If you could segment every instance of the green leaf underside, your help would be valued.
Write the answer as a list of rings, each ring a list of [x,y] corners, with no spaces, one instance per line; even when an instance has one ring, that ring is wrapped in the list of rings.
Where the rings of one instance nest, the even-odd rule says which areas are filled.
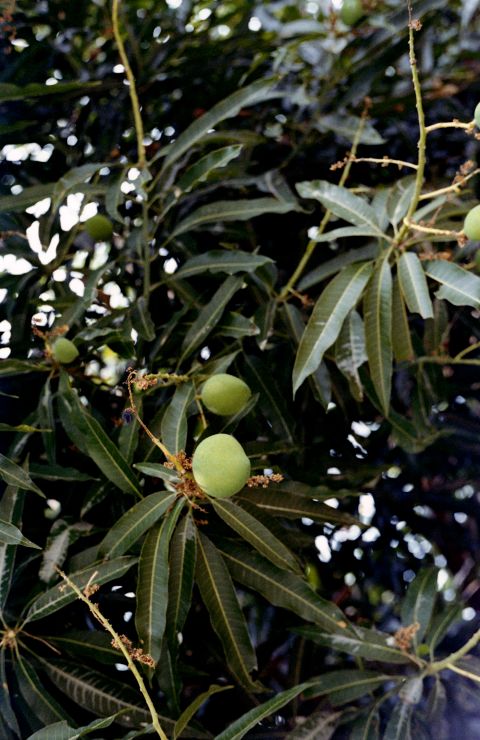
[[[154,525],[174,502],[177,494],[164,491],[151,494],[147,496],[132,507],[113,525],[99,546],[99,555],[110,559],[124,554],[150,527]]]
[[[268,701],[254,708],[236,720],[225,730],[215,737],[215,740],[239,740],[244,737],[247,732],[263,720],[280,709],[300,694],[309,685],[305,683],[279,693]]]
[[[112,580],[121,578],[139,559],[125,556],[103,563],[99,563],[77,572],[69,575],[70,579],[82,590],[94,575],[94,584],[102,585]],[[78,597],[67,585],[63,591],[58,588],[61,584],[57,584],[36,598],[30,607],[25,618],[27,622],[35,621],[51,614],[72,602]]]
[[[378,236],[383,235],[374,210],[365,200],[344,188],[325,181],[298,182],[296,187],[301,197],[315,199],[321,202],[324,207],[340,218],[358,227],[367,227]]]
[[[379,740],[380,736],[380,720],[376,704],[372,709],[356,720],[353,724],[349,740]]]
[[[336,634],[332,635],[322,633],[311,627],[303,627],[296,630],[305,637],[312,640],[316,643],[346,653],[355,657],[359,657],[369,660],[399,664],[412,662],[407,654],[389,644],[390,636],[376,631],[356,628],[359,635],[350,633],[346,635]]]
[[[396,362],[406,362],[414,360],[414,353],[405,304],[397,275],[393,281],[392,304],[392,349]]]
[[[293,388],[294,394],[307,377],[317,369],[323,358],[324,353],[336,341],[345,319],[350,311],[354,308],[362,293],[369,279],[372,267],[370,262],[347,266],[327,286],[316,303],[299,346],[293,372]]]
[[[46,690],[41,681],[34,667],[28,662],[20,657],[17,664],[16,674],[20,692],[32,711],[43,723],[47,724],[53,721],[66,719],[70,720],[68,713],[60,705]]]
[[[459,306],[470,306],[476,308],[480,308],[480,278],[476,276],[459,266],[451,262],[444,260],[436,260],[423,262],[424,269],[427,275],[443,285],[435,294],[437,298],[447,300],[454,305]]]
[[[232,501],[218,499],[212,502],[216,512],[231,528],[269,560],[280,568],[297,572],[299,568],[297,560],[291,551],[265,526],[253,515]]]
[[[320,708],[311,713],[306,719],[302,717],[298,726],[285,736],[285,740],[330,740],[334,733],[343,712],[337,712],[327,709]]]
[[[160,657],[162,642],[165,630],[168,599],[169,559],[170,541],[185,502],[182,497],[165,517],[163,521],[152,528],[147,536],[143,545],[139,561],[137,595],[137,604],[135,624],[144,652],[151,656],[156,664]]]
[[[380,687],[386,682],[392,680],[391,676],[379,672],[350,669],[344,669],[327,672],[309,680],[308,685],[304,693],[305,699],[323,696],[328,696],[331,704],[337,706],[350,702]]]
[[[172,276],[173,281],[178,278],[184,279],[202,275],[207,271],[213,274],[220,273],[233,274],[239,272],[253,272],[259,267],[265,264],[270,264],[274,261],[265,256],[253,254],[238,250],[232,251],[228,250],[212,250],[191,258]]]
[[[243,687],[254,691],[259,688],[252,680],[250,674],[257,666],[255,652],[251,643],[247,628],[232,581],[222,556],[215,546],[202,534],[198,532],[197,547],[196,579],[202,599],[207,607],[212,625],[222,644],[229,669]]]
[[[392,332],[392,278],[387,254],[376,267],[366,292],[364,304],[366,344],[370,374],[384,414],[388,415],[390,401],[393,367]]]
[[[346,628],[348,624],[342,612],[334,604],[319,597],[301,577],[287,571],[282,570],[255,553],[240,545],[221,541],[221,552],[234,579],[244,585],[257,591],[268,600],[275,605],[292,611],[301,617],[320,626],[329,631],[338,632]]]
[[[421,642],[430,622],[434,608],[437,594],[437,582],[438,570],[434,567],[421,569],[409,586],[402,605],[401,614],[403,626],[418,624],[419,627],[414,636],[414,644],[417,645]]]
[[[175,226],[171,239],[206,224],[229,221],[246,220],[268,213],[284,214],[297,209],[293,203],[263,196],[262,198],[231,201],[217,201],[200,207]]]
[[[411,727],[411,720],[413,708],[409,703],[398,702],[393,711],[387,724],[383,738],[383,740],[412,740]]]
[[[400,284],[406,303],[411,313],[419,313],[424,319],[433,318],[433,308],[428,289],[427,281],[420,261],[417,255],[412,252],[404,252],[398,262],[398,271]]]

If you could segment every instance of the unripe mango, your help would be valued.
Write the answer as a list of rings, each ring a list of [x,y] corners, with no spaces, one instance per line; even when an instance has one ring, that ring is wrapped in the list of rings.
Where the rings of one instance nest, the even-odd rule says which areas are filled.
[[[480,103],[478,103],[475,109],[474,114],[474,120],[477,127],[480,128]]]
[[[111,239],[113,232],[113,226],[111,221],[105,216],[101,214],[97,214],[84,222],[84,227],[89,236],[96,241],[108,241]]]
[[[477,205],[469,211],[465,219],[463,229],[464,232],[467,237],[472,240],[480,240],[480,205]]]
[[[361,0],[344,0],[340,13],[340,17],[344,24],[351,26],[355,25],[360,18],[365,14],[362,4]]]
[[[58,337],[52,346],[52,355],[56,361],[62,364],[69,364],[78,357],[79,353],[78,349],[72,341],[64,337]]]
[[[208,410],[218,415],[224,416],[235,414],[245,406],[251,395],[250,389],[244,381],[232,375],[224,373],[212,375],[204,384],[201,391],[201,398],[202,402]]]
[[[221,433],[212,435],[200,442],[193,455],[192,470],[195,481],[210,497],[226,498],[232,496],[243,488],[250,476],[251,470],[250,462],[239,442],[231,435]]]

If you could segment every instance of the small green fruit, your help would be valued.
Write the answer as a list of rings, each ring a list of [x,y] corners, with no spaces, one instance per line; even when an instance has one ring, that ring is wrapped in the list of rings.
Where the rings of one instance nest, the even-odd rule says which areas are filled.
[[[234,414],[238,412],[245,406],[251,395],[250,389],[246,383],[240,379],[232,375],[223,373],[212,375],[204,384],[201,391],[201,399],[206,408],[210,411],[218,415],[225,416]]]
[[[340,16],[343,23],[349,26],[355,25],[360,18],[365,14],[361,0],[344,0],[340,13]]]
[[[475,254],[474,262],[475,262],[476,271],[480,273],[480,249],[478,249]]]
[[[89,236],[96,241],[107,241],[111,239],[113,232],[113,226],[110,220],[105,216],[101,214],[97,214],[86,221],[85,220],[84,227]]]
[[[232,496],[243,488],[250,476],[251,470],[250,462],[239,442],[233,436],[226,434],[215,434],[201,441],[194,453],[192,463],[192,470],[195,481],[210,497],[226,498]]]
[[[474,114],[474,120],[477,127],[480,128],[480,103],[478,103],[475,109]]]
[[[477,205],[469,211],[465,219],[463,229],[464,232],[467,237],[472,240],[480,240],[480,205]]]
[[[61,337],[56,339],[52,347],[52,353],[55,360],[62,364],[69,364],[78,357],[79,353],[77,347],[68,338]]]

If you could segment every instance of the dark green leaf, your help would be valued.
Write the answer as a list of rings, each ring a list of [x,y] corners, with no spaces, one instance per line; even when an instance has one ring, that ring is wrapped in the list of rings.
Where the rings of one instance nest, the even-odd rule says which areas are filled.
[[[350,250],[322,263],[321,265],[305,275],[300,281],[297,288],[301,291],[307,290],[335,274],[348,265],[377,257],[378,253],[378,247],[377,243],[373,242],[365,246]]]
[[[0,83],[0,102],[8,101],[23,100],[45,96],[60,95],[62,96],[71,92],[83,95],[86,90],[99,86],[101,83],[98,81],[85,82],[87,81],[74,81],[70,82],[58,82],[54,85],[49,85],[38,83],[31,83],[24,86],[18,86],[8,83]]]
[[[392,278],[387,254],[376,266],[365,295],[364,310],[366,345],[369,367],[372,381],[380,401],[383,413],[387,416],[389,411],[391,390],[393,354],[392,347]]]
[[[178,635],[183,628],[191,603],[194,579],[196,559],[196,528],[191,514],[187,514],[179,523],[172,537],[170,552],[170,575],[166,626],[170,649],[173,652],[178,646]]]
[[[184,383],[176,387],[174,394],[167,407],[163,416],[161,426],[161,432],[162,442],[171,454],[176,454],[185,449],[187,440],[187,411],[195,396],[195,388],[192,382]]]
[[[396,276],[393,282],[392,303],[392,348],[394,356],[397,362],[405,362],[414,360],[414,353],[408,321],[406,309],[398,278]]]
[[[32,665],[19,656],[16,666],[16,675],[21,695],[22,695],[32,712],[43,722],[47,724],[53,721],[66,719],[73,722],[66,711],[57,702],[49,693],[43,685],[36,671]]]
[[[337,135],[342,136],[350,142],[352,142],[356,139],[359,129],[362,128],[359,143],[367,145],[379,145],[385,143],[385,141],[375,128],[367,121],[362,120],[360,117],[343,113],[323,114],[319,120],[314,126],[321,131],[332,131]]]
[[[9,485],[4,491],[0,500],[0,515],[2,519],[15,526],[21,526],[21,522],[24,502],[25,493],[17,488]],[[10,588],[14,569],[16,546],[0,544],[0,612],[3,611]]]
[[[41,549],[40,547],[24,537],[21,531],[14,525],[0,518],[0,545],[22,545],[30,548]]]
[[[267,365],[260,359],[252,355],[244,355],[243,359],[245,364],[246,372],[246,378],[252,390],[258,391],[260,395],[258,401],[261,411],[272,426],[277,435],[293,443],[293,437],[294,421],[290,413],[284,398],[280,390],[277,385],[271,382],[271,373]]]
[[[272,263],[272,260],[266,256],[254,254],[238,250],[211,250],[189,259],[185,263],[174,275],[172,279],[174,280],[178,278],[184,279],[193,277],[198,275],[202,275],[207,271],[213,273],[225,273],[231,275],[238,272],[253,272],[259,267],[263,265]]]
[[[140,296],[136,301],[131,316],[133,329],[135,329],[142,338],[148,341],[153,341],[156,336],[154,323],[143,296]]]
[[[31,479],[26,471],[11,460],[0,453],[0,477],[10,486],[17,487],[23,490],[31,490],[33,491],[45,499],[45,494],[41,491]]]
[[[176,498],[176,494],[165,491],[148,495],[125,513],[110,529],[100,544],[98,552],[100,556],[111,559],[122,555],[129,550],[132,545],[137,542],[140,537],[157,522],[160,517],[172,506]]]
[[[328,696],[331,704],[337,706],[350,702],[381,687],[385,682],[390,681],[392,677],[379,672],[350,669],[344,669],[328,672],[309,680],[309,687],[304,691],[305,698]]]
[[[289,202],[267,197],[254,199],[217,201],[200,207],[176,225],[172,234],[172,238],[206,224],[229,221],[246,220],[268,213],[284,214],[293,210],[297,210],[297,206]]]
[[[341,712],[333,712],[330,710],[320,709],[315,711],[306,718],[297,718],[298,723],[300,719],[302,720],[295,729],[290,732],[285,736],[285,740],[329,740],[335,732]]]
[[[223,147],[210,152],[202,157],[187,169],[175,183],[174,193],[177,199],[181,194],[189,192],[199,183],[206,181],[209,175],[213,170],[224,167],[232,160],[239,156],[243,148],[241,144],[236,144],[229,146]]]
[[[96,584],[100,586],[113,580],[121,578],[139,559],[131,557],[121,557],[105,563],[100,563],[69,575],[70,579],[82,590],[91,579]],[[75,592],[68,587],[61,584],[57,584],[37,597],[31,605],[25,618],[25,622],[31,622],[42,618],[57,611],[77,599]],[[62,585],[62,591],[58,586]]]
[[[412,740],[411,727],[411,722],[413,707],[406,703],[398,702],[393,711],[387,724],[384,735],[383,740]]]
[[[309,496],[270,484],[267,490],[260,489],[248,490],[243,491],[235,498],[241,503],[245,501],[250,503],[274,516],[290,519],[298,519],[305,517],[321,522],[344,525],[360,525],[360,521],[346,512],[340,511]],[[331,497],[335,494],[329,491],[325,498]]]
[[[173,736],[173,740],[178,738],[205,701],[215,694],[234,688],[231,686],[224,686],[212,685],[209,689],[200,694],[183,712],[175,724]]]
[[[222,644],[229,669],[243,687],[254,692],[258,687],[252,680],[250,674],[257,666],[255,652],[251,643],[246,624],[227,568],[221,554],[206,537],[198,532],[197,549],[196,579],[202,599],[207,607],[212,625]]]
[[[453,624],[461,619],[463,604],[458,604],[446,605],[441,613],[434,614],[425,636],[425,640],[430,649],[431,655],[433,657],[437,647],[446,635]]]
[[[145,475],[155,478],[159,478],[167,482],[178,481],[178,471],[167,468],[162,464],[154,463],[137,463],[132,466]]]
[[[457,306],[471,306],[475,308],[480,308],[480,278],[476,276],[459,266],[451,262],[444,260],[436,260],[422,263],[427,275],[443,285],[435,294],[438,299],[444,299]]]
[[[350,389],[355,399],[361,401],[363,398],[363,388],[359,376],[358,369],[367,359],[365,340],[365,332],[362,319],[357,311],[351,311],[345,321],[335,344],[335,361],[339,369],[347,379],[350,385]]]
[[[437,595],[437,584],[438,570],[434,567],[421,569],[409,586],[402,605],[401,614],[403,626],[409,626],[417,623],[419,628],[414,637],[414,644],[419,645],[429,625],[433,612]]]
[[[305,580],[294,574],[279,568],[250,550],[238,544],[225,541],[221,545],[221,551],[233,578],[244,585],[257,591],[269,601],[275,605],[289,610],[308,621],[313,622],[330,631],[339,632],[347,627],[347,622],[341,610],[333,604],[317,596]]]
[[[304,380],[318,368],[325,352],[336,340],[339,334],[346,316],[356,305],[369,279],[372,269],[371,263],[362,263],[346,267],[327,286],[316,303],[299,346],[293,373],[293,388],[294,392],[300,387]]]
[[[319,180],[315,181],[297,183],[296,187],[301,197],[315,199],[321,202],[324,207],[340,218],[359,227],[366,227],[378,236],[382,234],[375,212],[365,200],[346,189],[328,182]]]
[[[424,319],[433,318],[433,308],[428,289],[427,281],[420,261],[417,255],[413,252],[404,252],[401,256],[398,262],[398,271],[400,284],[406,303],[411,313],[419,313]]]
[[[152,657],[156,664],[160,656],[162,643],[165,630],[168,599],[169,559],[170,541],[177,523],[178,518],[185,503],[185,499],[181,498],[164,518],[163,521],[152,528],[146,538],[140,555],[137,590],[137,604],[135,624],[144,652]]]
[[[380,734],[380,720],[376,704],[374,707],[355,721],[352,725],[351,734],[350,732],[349,740],[379,740]]]

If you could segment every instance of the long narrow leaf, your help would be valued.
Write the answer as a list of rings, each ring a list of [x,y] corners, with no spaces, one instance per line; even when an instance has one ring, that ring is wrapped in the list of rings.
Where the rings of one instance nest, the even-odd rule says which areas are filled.
[[[394,356],[397,362],[413,361],[414,357],[414,353],[407,314],[403,296],[397,275],[393,281],[392,302],[392,348]]]
[[[160,657],[162,642],[165,630],[168,598],[169,564],[169,551],[171,538],[185,501],[182,498],[166,516],[163,521],[155,526],[149,533],[142,548],[139,564],[137,592],[136,628],[145,653],[151,656],[156,663]]]
[[[472,273],[453,263],[442,260],[436,260],[423,263],[424,268],[427,275],[443,285],[435,294],[437,298],[447,300],[454,305],[459,306],[471,306],[475,308],[480,308],[480,278]]]
[[[219,551],[204,535],[198,532],[196,579],[202,599],[207,607],[213,627],[222,643],[228,667],[239,682],[246,689],[256,691],[258,688],[249,675],[257,666],[255,652],[251,643],[246,624],[227,568]]]
[[[414,644],[418,646],[429,625],[434,609],[437,592],[437,581],[438,571],[436,567],[422,569],[409,586],[402,606],[401,613],[402,622],[405,627],[414,624],[418,624],[418,629],[414,637]]]
[[[424,319],[433,318],[433,308],[428,289],[427,281],[425,275],[422,265],[417,255],[413,252],[404,252],[398,262],[398,270],[400,283],[403,294],[408,307],[411,312],[420,314]]]
[[[169,642],[170,650],[174,651],[178,645],[177,635],[181,632],[187,616],[191,601],[193,589],[196,559],[196,528],[192,516],[188,513],[179,523],[172,538],[170,553],[170,572],[167,617],[167,635]]]
[[[252,272],[263,265],[272,263],[272,260],[266,256],[254,254],[238,250],[232,251],[228,250],[212,250],[189,259],[185,263],[172,277],[172,280],[189,278],[202,275],[207,271],[213,274],[223,272],[230,275],[240,272]]]
[[[153,526],[175,501],[176,494],[164,491],[147,496],[126,512],[112,527],[99,545],[99,555],[111,559],[124,554],[149,528]]]
[[[176,740],[182,733],[204,702],[212,696],[223,691],[232,689],[232,686],[224,686],[212,685],[210,688],[198,696],[184,711],[176,722],[174,729],[173,740]]]
[[[14,486],[7,486],[0,500],[0,515],[2,519],[15,526],[20,526],[21,522],[24,503],[25,493]],[[13,576],[16,551],[16,545],[0,544],[0,612],[3,610],[8,596]]]
[[[289,202],[266,197],[256,199],[234,200],[217,201],[200,207],[175,226],[172,238],[206,224],[227,221],[248,220],[267,213],[284,214],[293,210],[297,210],[297,206]]]
[[[23,490],[31,490],[44,498],[45,498],[45,495],[31,479],[28,474],[24,469],[2,454],[0,452],[0,476],[7,484],[7,485],[19,488]]]
[[[372,269],[371,263],[365,262],[345,267],[329,284],[322,293],[315,306],[300,343],[295,362],[293,373],[293,386],[294,394],[304,380],[318,368],[325,352],[336,340],[339,334],[346,316],[356,305],[369,279]]]
[[[370,372],[373,384],[380,400],[383,413],[388,416],[390,402],[393,358],[392,341],[392,278],[387,256],[385,256],[375,269],[365,295],[365,322],[366,344]]]
[[[187,437],[187,411],[189,406],[193,400],[195,395],[195,389],[192,383],[184,383],[176,388],[173,396],[162,418],[161,431],[162,442],[172,454],[176,454],[182,450],[185,450]]]
[[[325,181],[298,182],[296,187],[301,197],[315,199],[321,202],[324,207],[340,218],[359,227],[367,227],[372,232],[381,237],[382,233],[374,210],[365,200],[344,188]]]

